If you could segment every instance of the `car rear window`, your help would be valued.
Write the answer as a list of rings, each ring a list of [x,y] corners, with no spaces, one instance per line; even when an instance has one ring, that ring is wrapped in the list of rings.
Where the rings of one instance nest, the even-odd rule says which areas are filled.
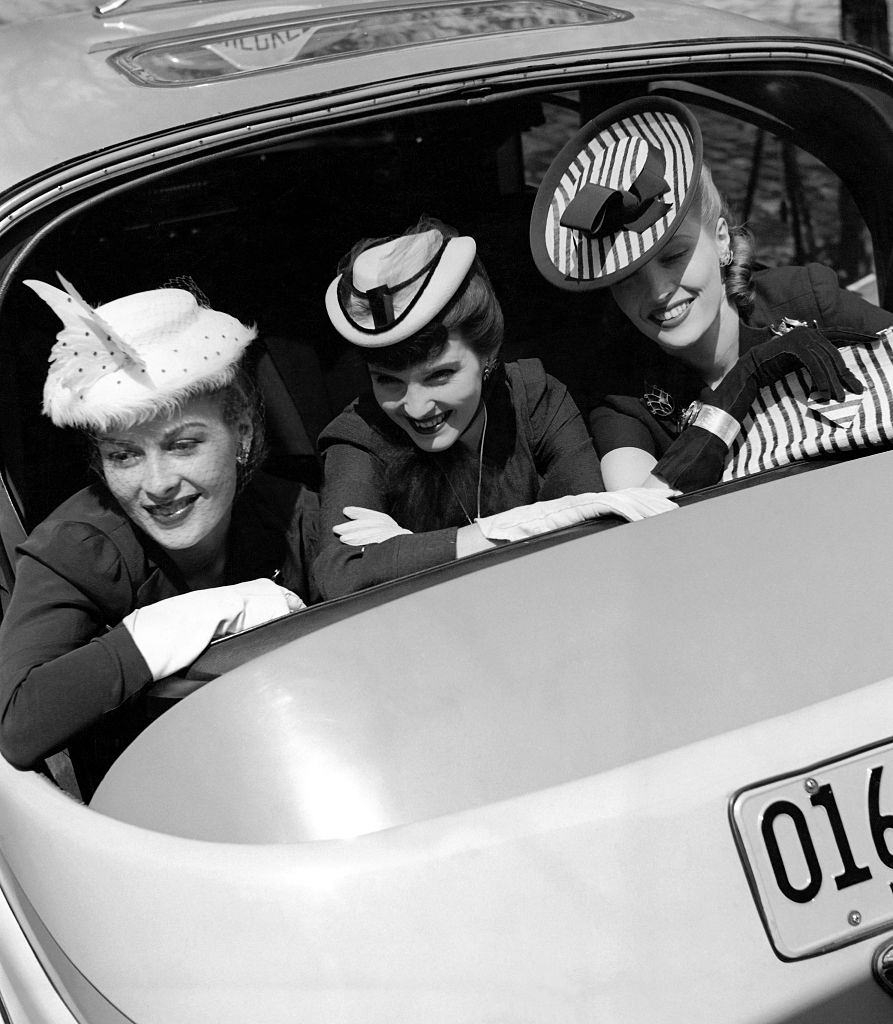
[[[141,85],[159,87],[182,85],[210,79],[217,80],[314,61],[330,60],[350,54],[393,49],[439,41],[585,24],[602,24],[632,18],[629,12],[602,5],[564,0],[507,0],[503,2],[422,4],[365,11],[345,8],[321,16],[317,10],[310,16],[276,15],[224,27],[218,22],[196,35],[121,51],[110,58],[114,66]]]

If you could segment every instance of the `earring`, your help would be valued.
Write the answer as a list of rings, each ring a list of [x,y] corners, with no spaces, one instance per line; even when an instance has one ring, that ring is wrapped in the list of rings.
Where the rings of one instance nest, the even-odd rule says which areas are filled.
[[[493,371],[493,364],[489,363],[485,365],[483,372],[483,383],[486,384],[490,377]]]
[[[243,467],[248,464],[249,452],[249,445],[242,444],[237,457],[237,464]]]
[[[719,263],[720,267],[727,267],[733,262],[733,255],[730,247],[722,253],[719,258]]]

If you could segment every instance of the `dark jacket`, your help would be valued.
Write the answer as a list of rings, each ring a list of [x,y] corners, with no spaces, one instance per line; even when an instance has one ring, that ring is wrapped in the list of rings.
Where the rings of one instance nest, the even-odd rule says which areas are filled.
[[[72,741],[72,760],[108,762],[145,723],[138,698],[153,678],[122,620],[135,609],[185,592],[188,588],[166,554],[131,523],[104,488],[98,485],[79,491],[44,520],[19,547],[13,595],[0,629],[0,750],[9,761],[20,767],[31,767]],[[307,600],[315,596],[307,573],[315,531],[316,495],[294,484],[259,474],[233,505],[225,584],[272,576]]]
[[[457,530],[469,522],[458,502],[443,510],[444,528],[420,534],[403,535],[363,548],[344,545],[332,531],[333,526],[346,521],[342,509],[352,505],[392,513],[385,482],[387,467],[414,445],[407,435],[382,412],[372,394],[358,398],[322,432],[319,445],[324,458],[324,482],[321,500],[319,551],[313,571],[323,597],[334,597],[455,559]],[[584,422],[565,386],[545,373],[540,360],[530,359],[508,364],[495,373],[487,397],[488,422],[484,458],[487,485],[481,513],[487,515],[538,500],[603,489],[598,461]]]
[[[630,325],[629,332],[634,338],[619,338],[617,344],[630,354],[605,387],[605,395],[589,415],[589,422],[596,448],[601,457],[617,448],[627,446],[638,448],[660,457],[679,433],[681,416],[691,402],[697,399],[709,400],[709,392],[700,378],[682,362],[667,355],[652,342],[641,338]],[[739,331],[740,354],[767,339],[766,328],[786,316],[796,320],[817,321],[819,326],[845,328],[871,335],[891,325],[893,315],[841,287],[835,272],[819,263],[760,271],[754,275],[755,295],[754,307]]]

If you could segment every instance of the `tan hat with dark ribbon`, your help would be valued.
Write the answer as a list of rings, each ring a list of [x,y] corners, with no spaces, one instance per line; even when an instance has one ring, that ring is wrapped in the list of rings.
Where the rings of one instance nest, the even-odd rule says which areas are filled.
[[[535,264],[548,281],[570,291],[605,288],[633,273],[668,242],[688,211],[699,180],[703,154],[700,129],[692,113],[679,102],[663,97],[642,97],[609,109],[584,125],[556,156],[539,187],[530,221],[530,244]]]
[[[64,324],[50,353],[50,365],[43,393],[43,411],[57,425],[99,430],[146,420],[162,412],[170,411],[189,396],[222,387],[233,381],[239,359],[256,334],[256,328],[245,326],[233,316],[202,306],[192,292],[178,288],[164,288],[132,294],[92,308],[62,276],[58,275],[64,290],[37,280],[25,281],[57,314]]]
[[[447,236],[435,228],[373,243],[355,258],[350,273],[339,274],[328,287],[325,299],[327,312],[334,327],[347,340],[361,347],[386,347],[410,337],[428,325],[447,305],[459,289],[473,264],[476,252],[475,240],[467,236]]]

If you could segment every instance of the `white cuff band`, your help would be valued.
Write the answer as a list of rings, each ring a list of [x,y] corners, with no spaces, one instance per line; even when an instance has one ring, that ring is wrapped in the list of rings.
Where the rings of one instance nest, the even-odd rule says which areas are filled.
[[[730,448],[740,432],[740,424],[733,416],[718,408],[704,403],[698,410],[690,424],[705,429],[719,438]]]

